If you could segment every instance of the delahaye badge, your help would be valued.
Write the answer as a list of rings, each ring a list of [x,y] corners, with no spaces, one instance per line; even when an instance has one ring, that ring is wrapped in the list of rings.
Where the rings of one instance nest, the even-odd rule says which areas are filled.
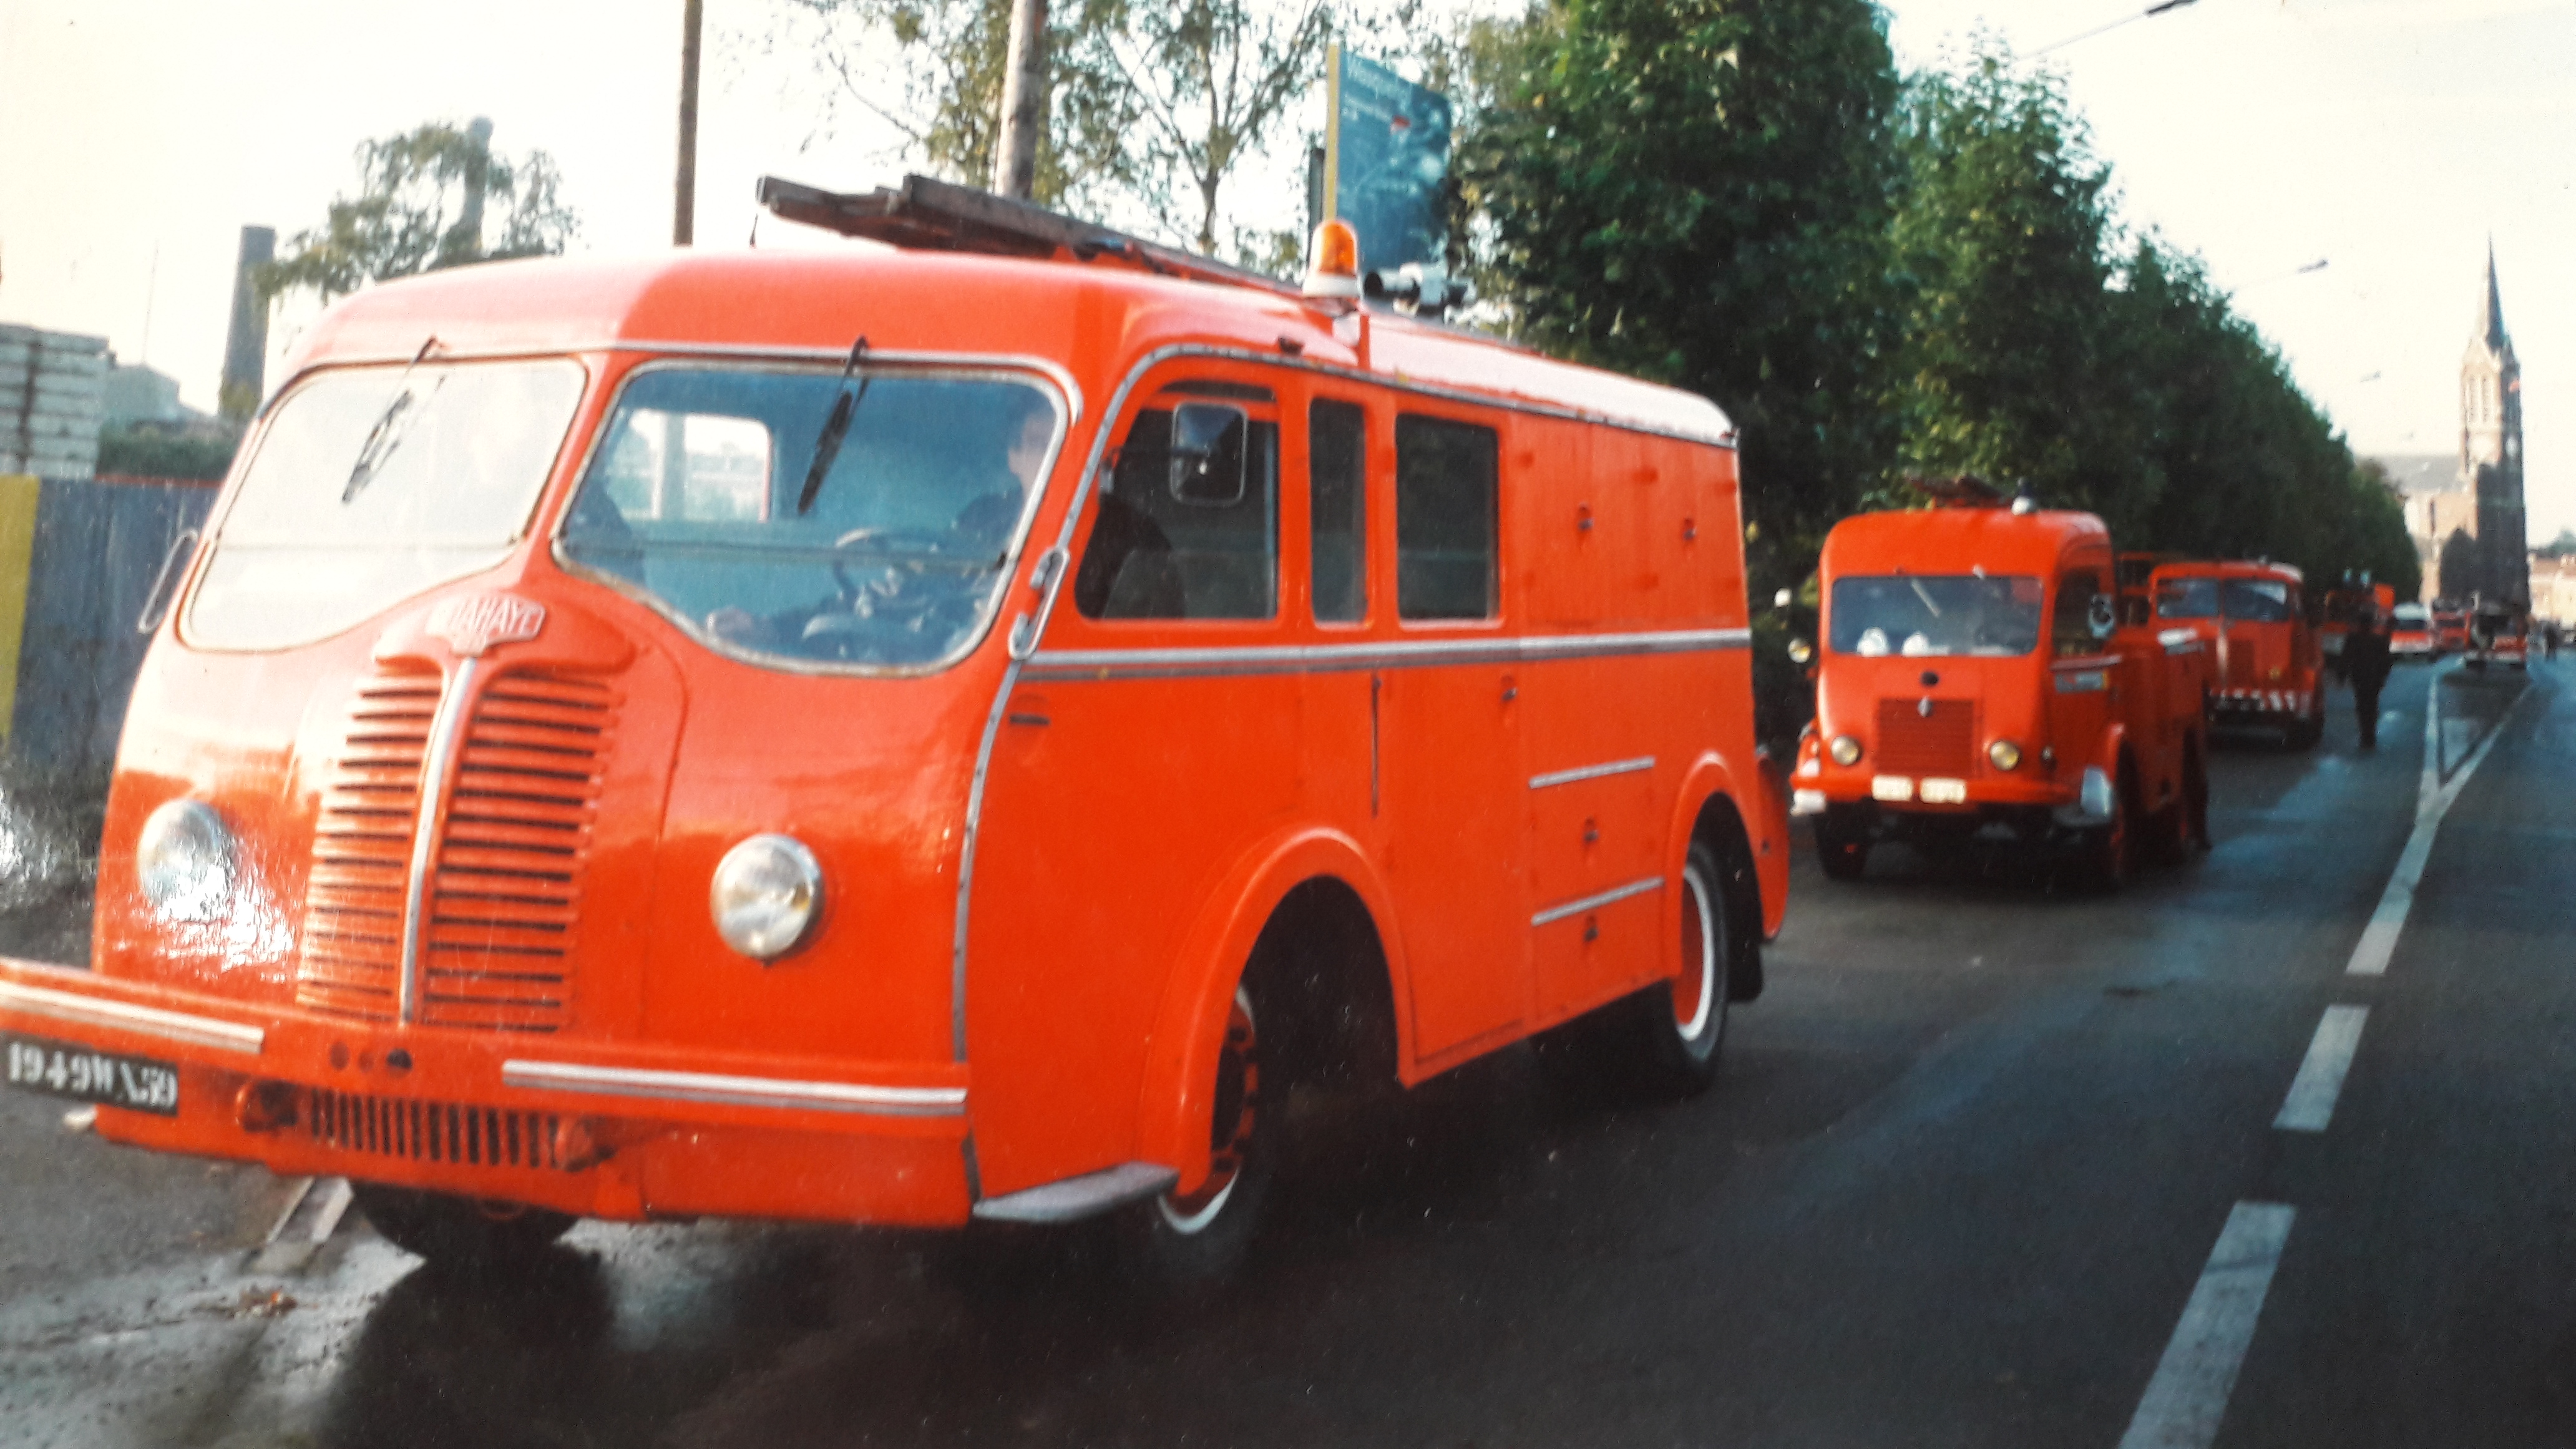
[[[486,593],[447,599],[433,609],[427,625],[428,632],[446,642],[460,657],[477,657],[496,644],[530,641],[539,635],[545,620],[545,610],[541,604],[504,593]]]

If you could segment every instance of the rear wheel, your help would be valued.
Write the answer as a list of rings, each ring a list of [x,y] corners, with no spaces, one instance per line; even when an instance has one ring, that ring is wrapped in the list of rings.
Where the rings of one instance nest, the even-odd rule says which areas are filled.
[[[2196,738],[2186,745],[2183,781],[2183,800],[2190,842],[2205,851],[2212,848],[2208,811],[2209,792],[2201,742]]]
[[[1579,1095],[1636,1093],[1661,1098],[1686,1098],[1703,1092],[1717,1080],[1735,962],[1722,869],[1715,853],[1706,844],[1692,844],[1683,873],[1679,971],[1673,977],[1543,1033],[1534,1043],[1542,1070],[1560,1086]]]
[[[1872,843],[1865,827],[1851,817],[1856,813],[1843,807],[1828,807],[1823,813],[1813,817],[1814,834],[1822,869],[1829,878],[1840,881],[1859,880],[1864,872]]]
[[[1285,1083],[1266,1079],[1254,997],[1249,984],[1235,991],[1216,1066],[1211,1117],[1210,1174],[1192,1193],[1170,1193],[1126,1211],[1125,1235],[1132,1265],[1149,1287],[1182,1292],[1211,1284],[1231,1274],[1247,1255],[1279,1162]]]
[[[353,1198],[380,1235],[397,1246],[437,1265],[464,1268],[501,1267],[534,1259],[572,1227],[577,1219],[561,1213],[521,1204],[364,1183],[352,1183]]]

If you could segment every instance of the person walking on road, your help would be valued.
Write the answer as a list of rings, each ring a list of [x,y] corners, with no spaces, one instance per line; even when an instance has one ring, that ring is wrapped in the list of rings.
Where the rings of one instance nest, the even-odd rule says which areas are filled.
[[[2374,609],[2359,617],[2344,644],[2344,658],[2354,695],[2361,748],[2375,751],[2380,692],[2391,669],[2390,639],[2384,622]]]

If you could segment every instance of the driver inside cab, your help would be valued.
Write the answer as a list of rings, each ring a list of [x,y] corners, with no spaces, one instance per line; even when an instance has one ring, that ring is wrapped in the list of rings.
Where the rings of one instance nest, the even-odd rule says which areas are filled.
[[[730,652],[859,665],[920,666],[946,662],[978,637],[1060,431],[1051,395],[1018,379],[931,373],[876,376],[666,367],[643,370],[629,383],[572,507],[558,552],[565,563],[640,596],[687,631]]]

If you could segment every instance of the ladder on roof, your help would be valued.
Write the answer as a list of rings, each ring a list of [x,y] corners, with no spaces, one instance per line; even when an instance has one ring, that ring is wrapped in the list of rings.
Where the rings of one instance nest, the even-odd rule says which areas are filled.
[[[1303,296],[1297,285],[984,191],[917,175],[907,175],[898,186],[859,194],[833,192],[774,177],[760,178],[756,197],[767,210],[787,220],[911,250],[940,250],[1036,259],[1112,262],[1165,276],[1265,291],[1292,298]]]

